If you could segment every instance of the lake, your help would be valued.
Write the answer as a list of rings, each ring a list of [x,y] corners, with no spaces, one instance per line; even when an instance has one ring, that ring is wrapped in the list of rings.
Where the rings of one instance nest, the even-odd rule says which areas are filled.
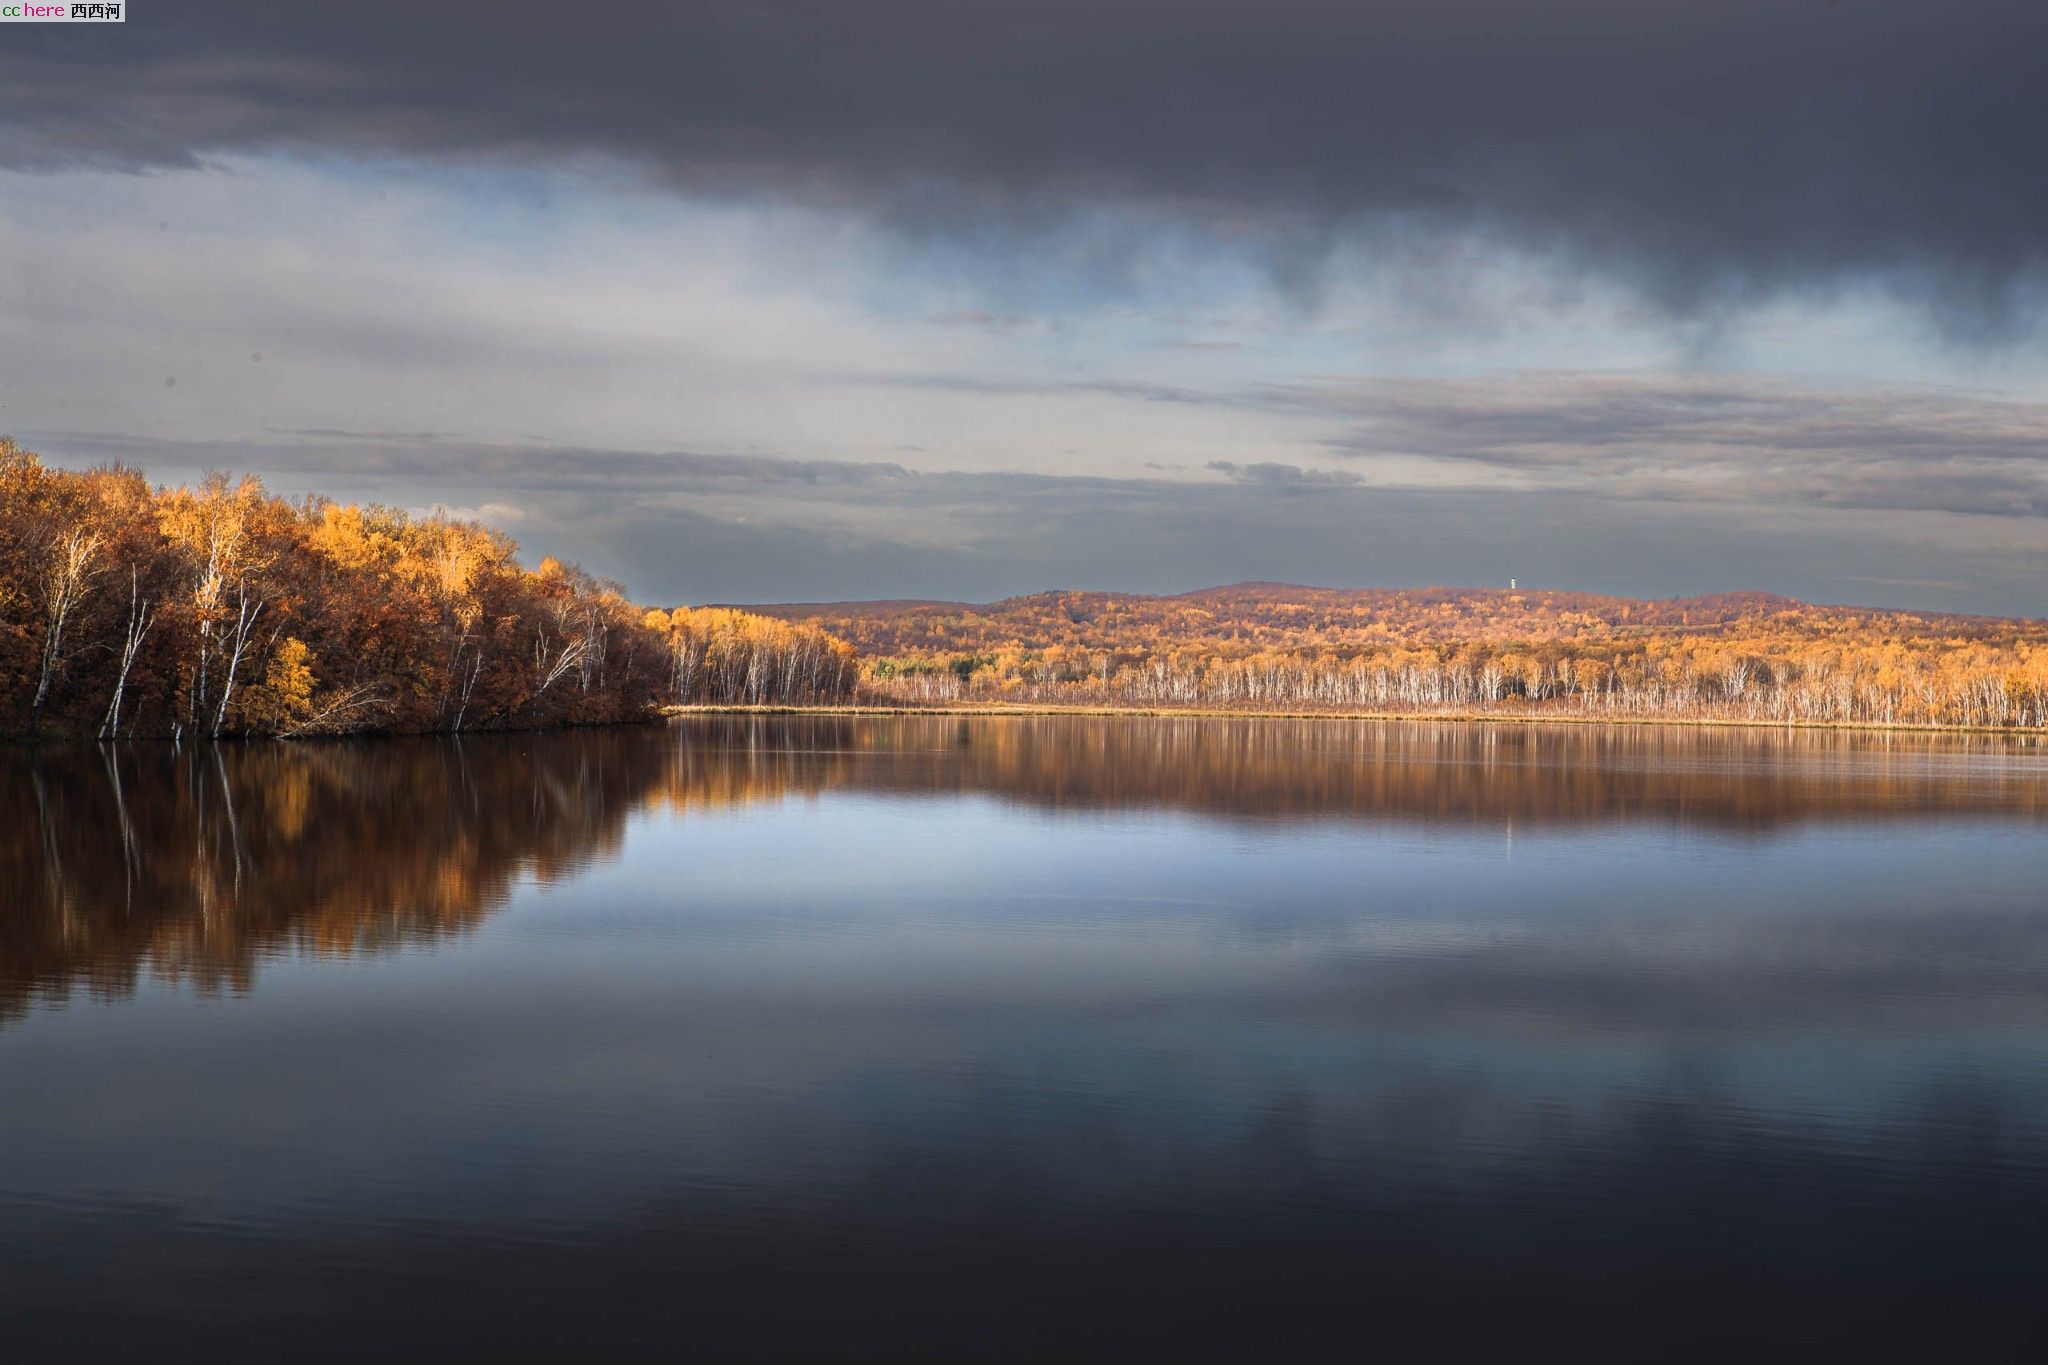
[[[15,1359],[571,1355],[586,1342],[610,1355],[1284,1359],[1571,1349],[1580,1355],[2036,1358],[2048,1319],[2048,748],[2024,738],[1660,728],[1144,718],[714,717],[663,726],[486,738],[0,751],[0,1323]]]

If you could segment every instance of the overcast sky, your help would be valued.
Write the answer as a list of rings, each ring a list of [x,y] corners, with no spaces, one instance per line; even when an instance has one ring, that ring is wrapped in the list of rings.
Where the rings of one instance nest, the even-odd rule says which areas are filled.
[[[213,466],[260,472],[273,487],[474,513],[660,601],[996,596],[1057,586],[1172,591],[1256,577],[1345,586],[1523,583],[1654,595],[1758,587],[1821,600],[2048,614],[2048,7],[2037,0],[1258,0],[1034,0],[316,4],[138,0],[126,25],[0,25],[0,429],[65,465],[119,458],[170,481]]]

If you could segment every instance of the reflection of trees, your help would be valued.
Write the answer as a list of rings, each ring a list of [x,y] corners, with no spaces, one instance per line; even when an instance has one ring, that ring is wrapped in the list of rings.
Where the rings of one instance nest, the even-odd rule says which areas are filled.
[[[403,740],[328,745],[132,746],[0,752],[0,921],[0,1017],[18,1011],[33,995],[84,985],[99,993],[124,993],[143,969],[212,987],[243,988],[261,957],[291,950],[343,953],[459,932],[503,902],[517,875],[551,879],[617,847],[625,817],[656,787],[665,760],[646,732],[602,731],[486,741]]]
[[[1901,818],[1948,814],[2048,817],[2048,754],[2023,738],[1825,731],[1200,718],[1088,717],[726,717],[689,719],[665,796],[679,805],[718,804],[840,789],[903,794],[988,794],[1055,808],[1169,807],[1237,817],[1311,816],[1435,823],[1596,823],[1649,819],[1749,831],[1812,820]]]
[[[1870,734],[1216,719],[722,716],[694,718],[669,727],[443,740],[414,739],[307,745],[119,746],[0,753],[0,1018],[44,991],[126,992],[143,970],[212,987],[243,988],[262,957],[288,951],[344,953],[457,933],[502,904],[521,873],[549,880],[617,849],[627,814],[650,803],[680,813],[839,791],[909,796],[988,795],[1047,808],[1165,807],[1240,818],[1309,817],[1471,826],[1652,821],[1752,832],[1810,820],[1919,818],[1931,814],[2048,818],[2048,758],[2022,740]]]

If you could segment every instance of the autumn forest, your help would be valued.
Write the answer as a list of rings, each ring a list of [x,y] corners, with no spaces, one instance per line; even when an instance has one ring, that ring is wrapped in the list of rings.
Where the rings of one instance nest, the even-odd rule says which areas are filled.
[[[0,732],[115,737],[297,736],[370,731],[457,732],[641,719],[672,702],[800,703],[850,696],[856,672],[851,650],[814,629],[732,610],[648,610],[629,603],[619,587],[549,558],[525,569],[508,537],[476,523],[268,494],[257,480],[214,476],[195,488],[154,489],[133,469],[56,470],[12,442],[0,442]]]
[[[1820,606],[1756,591],[1652,601],[1558,591],[1445,589],[1337,590],[1278,584],[1246,584],[1163,597],[1100,593],[1045,593],[982,606],[954,603],[809,604],[756,609],[845,638],[867,659],[867,685],[876,695],[909,702],[987,700],[1163,708],[1321,712],[1430,713],[2002,728],[2048,724],[2048,622]]]
[[[471,520],[269,494],[257,479],[214,475],[196,487],[155,488],[135,469],[62,470],[0,439],[0,733],[113,739],[495,730],[644,719],[675,705],[1055,706],[1318,713],[1467,714],[2034,729],[2048,725],[2048,622],[1811,605],[1761,592],[1653,601],[1541,590],[1340,590],[1251,583],[1172,596],[1056,591],[992,603],[890,602],[652,608],[632,603],[619,586],[547,557],[528,569],[505,534]]]

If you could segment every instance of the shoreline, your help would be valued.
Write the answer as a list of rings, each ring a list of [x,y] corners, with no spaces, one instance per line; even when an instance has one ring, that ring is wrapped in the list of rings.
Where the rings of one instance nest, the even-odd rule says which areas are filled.
[[[1367,711],[1149,706],[982,701],[953,703],[742,704],[704,703],[662,706],[641,717],[448,731],[380,729],[294,735],[239,733],[184,739],[163,735],[128,735],[115,739],[60,733],[0,735],[0,745],[29,747],[116,744],[323,744],[360,740],[500,737],[638,726],[704,716],[907,717],[1053,717],[1151,719],[1307,720],[1415,724],[1604,726],[1990,736],[2048,740],[2048,728],[1839,721],[1785,721],[1728,717],[1567,714],[1526,711]]]
[[[1360,721],[1420,723],[1627,726],[1979,735],[2048,739],[2048,728],[1951,725],[1923,723],[1850,721],[1786,721],[1726,717],[1647,716],[1468,711],[1369,711],[1142,706],[1090,704],[980,702],[893,704],[865,703],[838,704],[690,704],[661,707],[662,719],[712,715],[989,717],[1006,716],[1028,717],[1167,718]]]

